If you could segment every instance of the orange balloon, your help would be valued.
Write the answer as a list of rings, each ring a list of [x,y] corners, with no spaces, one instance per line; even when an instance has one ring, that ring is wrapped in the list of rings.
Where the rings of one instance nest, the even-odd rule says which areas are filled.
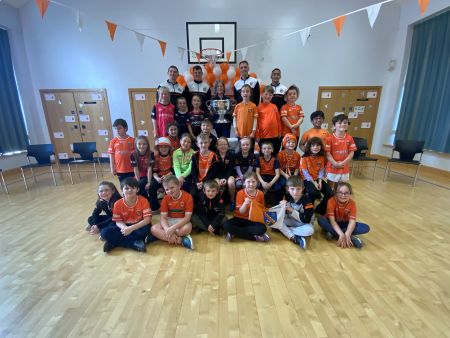
[[[206,77],[206,79],[208,83],[211,87],[214,85],[215,77],[212,73],[208,73]]]
[[[179,75],[176,80],[180,85],[184,82],[186,82],[184,76],[185,75]]]
[[[205,66],[206,71],[209,73],[211,73],[213,70],[210,64],[208,63],[206,63]]]
[[[262,83],[260,85],[260,94],[262,94],[266,85]]]
[[[223,63],[221,64],[220,65],[221,68],[223,74],[224,72],[226,75],[226,71],[227,72],[229,68],[229,64],[227,63]]]
[[[240,71],[238,67],[235,68],[236,73],[236,77],[240,78],[240,75],[241,77]]]
[[[222,74],[219,79],[224,83],[225,83],[229,80],[228,79],[226,72],[225,74]]]
[[[193,76],[193,67],[192,65],[189,69],[190,74]]]
[[[257,74],[255,73],[249,73],[249,76],[255,78],[257,78]]]

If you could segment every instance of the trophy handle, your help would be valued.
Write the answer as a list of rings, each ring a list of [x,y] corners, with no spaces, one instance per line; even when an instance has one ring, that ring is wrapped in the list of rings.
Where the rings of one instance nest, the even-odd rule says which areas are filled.
[[[207,101],[206,102],[206,106],[209,108],[211,104],[211,102],[214,100],[209,100]]]

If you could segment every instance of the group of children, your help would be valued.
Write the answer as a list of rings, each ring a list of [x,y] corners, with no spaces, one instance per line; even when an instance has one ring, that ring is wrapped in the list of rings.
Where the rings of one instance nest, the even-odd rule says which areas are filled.
[[[344,248],[354,246],[360,248],[363,243],[357,235],[370,231],[367,224],[356,222],[356,204],[351,198],[352,188],[349,182],[349,165],[356,147],[352,137],[347,134],[348,116],[341,114],[333,117],[334,134],[320,127],[324,121],[324,112],[318,111],[311,114],[312,128],[299,137],[304,115],[301,106],[295,104],[300,92],[296,86],[289,87],[285,94],[286,103],[280,110],[271,102],[274,90],[270,85],[263,89],[261,103],[257,106],[250,100],[252,89],[249,85],[243,85],[240,93],[242,100],[235,108],[233,114],[233,127],[239,142],[239,150],[235,153],[226,137],[212,134],[213,122],[201,109],[201,98],[194,95],[192,99],[192,111],[187,112],[186,100],[182,97],[177,98],[177,110],[170,102],[170,94],[167,88],[161,87],[158,94],[159,101],[152,111],[156,151],[151,151],[149,141],[144,135],[134,139],[127,135],[127,122],[120,118],[113,123],[118,135],[110,142],[111,172],[119,177],[123,198],[111,182],[100,182],[96,207],[88,222],[90,232],[101,236],[105,242],[103,251],[108,252],[115,247],[127,247],[146,252],[146,244],[158,239],[194,250],[194,244],[190,234],[193,228],[215,235],[224,234],[229,241],[234,237],[263,242],[270,240],[265,223],[254,219],[252,210],[266,205],[265,196],[272,195],[272,205],[286,204],[286,212],[281,233],[305,250],[313,231],[314,212],[319,215],[318,223],[325,231],[327,239],[337,238],[337,245]],[[150,216],[161,213],[160,221],[152,225]],[[233,214],[231,219],[226,218],[225,203]],[[303,152],[303,157],[297,150],[298,144]]]

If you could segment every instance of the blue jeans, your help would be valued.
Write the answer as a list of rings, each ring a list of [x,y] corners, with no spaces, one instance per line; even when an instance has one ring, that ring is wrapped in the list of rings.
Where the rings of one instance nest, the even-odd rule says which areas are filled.
[[[326,231],[332,233],[334,237],[335,236],[338,237],[338,235],[331,224],[328,218],[326,217],[320,217],[318,220],[318,224]],[[368,233],[370,229],[369,225],[360,222],[356,222],[356,225],[352,235],[356,235]],[[336,222],[344,233],[346,231],[348,226],[348,222]]]
[[[124,236],[121,232],[120,228],[113,222],[111,225],[101,230],[101,237],[106,241],[117,247],[123,247],[128,248],[132,247],[134,241],[139,240],[144,240],[146,236],[150,234],[150,225],[145,226],[138,229],[134,231],[130,234],[128,236]]]

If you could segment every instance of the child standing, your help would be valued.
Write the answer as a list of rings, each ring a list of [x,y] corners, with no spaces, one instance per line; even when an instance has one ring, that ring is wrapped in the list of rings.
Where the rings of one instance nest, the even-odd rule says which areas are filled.
[[[149,190],[152,178],[152,169],[154,162],[154,155],[150,148],[149,140],[144,136],[138,136],[135,140],[135,147],[136,151],[131,154],[130,158],[131,162],[131,166],[133,167],[136,180],[138,180],[139,184],[139,195],[143,196],[148,198],[148,190]]]
[[[300,127],[303,122],[304,117],[304,113],[302,107],[295,103],[299,96],[299,89],[296,85],[291,85],[288,89],[285,95],[285,99],[287,102],[281,109],[280,116],[283,124],[282,133],[282,137],[288,133],[294,134],[299,141],[300,131]]]
[[[304,189],[302,179],[298,176],[291,176],[287,181],[286,185],[289,195],[286,206],[286,214],[280,232],[289,239],[300,246],[303,250],[307,248],[307,244],[306,237],[312,236],[314,232],[314,228],[312,224],[312,219],[314,212],[313,204],[307,195],[302,194]]]
[[[150,234],[151,218],[151,213],[148,201],[145,197],[137,195],[139,184],[135,178],[125,178],[121,184],[123,194],[123,198],[119,200],[114,204],[112,221],[116,222],[101,230],[101,236],[105,241],[103,251],[108,252],[117,247],[131,248],[140,252],[146,252],[144,240]]]
[[[210,141],[210,145],[209,149],[212,151],[216,151],[217,143],[217,137],[211,133],[211,132],[213,125],[210,119],[204,119],[201,123],[201,132],[209,137]]]
[[[321,199],[321,194],[323,194],[323,198],[319,205],[315,209],[316,213],[323,215],[326,213],[327,203],[329,199],[333,196],[333,192],[324,179],[325,177],[325,152],[323,147],[322,140],[318,137],[313,137],[306,143],[305,152],[301,160],[301,165],[302,175],[304,179],[304,184],[309,197],[313,202],[317,199]]]
[[[235,161],[234,152],[228,148],[230,148],[229,144],[228,139],[224,137],[220,137],[217,142],[217,152],[216,152],[219,162],[219,176],[220,180],[219,182],[221,188],[227,188],[230,199],[230,211],[234,211],[235,207],[235,189]]]
[[[258,114],[256,105],[250,101],[252,89],[250,85],[246,85],[242,86],[241,92],[242,98],[242,102],[236,105],[233,115],[233,125],[235,134],[238,139],[245,137],[255,138],[257,123]]]
[[[300,154],[296,151],[297,141],[297,137],[293,134],[289,133],[284,136],[282,143],[283,149],[278,155],[277,158],[280,164],[280,171],[281,175],[280,179],[280,183],[283,187],[289,178],[293,176],[297,176],[299,174],[300,160]]]
[[[212,235],[221,234],[221,227],[225,217],[224,203],[222,197],[220,196],[218,183],[214,180],[207,180],[203,186],[203,190],[200,194],[195,207],[195,212],[192,216],[192,222],[195,228],[201,231],[207,231]]]
[[[173,153],[173,167],[175,174],[181,185],[181,187],[184,191],[189,192],[191,187],[191,180],[192,160],[192,156],[195,152],[191,147],[192,140],[189,133],[184,133],[181,137],[181,147]]]
[[[201,124],[202,122],[205,118],[205,112],[201,110],[201,103],[202,105],[201,99],[199,95],[194,95],[192,98],[192,104],[193,108],[192,109],[189,113],[189,117],[190,123],[188,126],[189,133],[190,133],[192,138],[194,139],[200,134],[201,130]]]
[[[349,163],[353,157],[355,149],[357,149],[353,139],[347,132],[349,124],[348,118],[344,113],[333,117],[332,122],[335,129],[335,132],[326,139],[325,149],[328,162],[327,161],[326,168],[327,176],[331,189],[334,189],[336,182],[349,180]]]
[[[175,118],[175,107],[170,102],[170,90],[166,87],[161,87],[158,89],[159,101],[154,105],[151,116],[153,124],[153,128],[154,136],[155,140],[160,137],[164,137],[167,131],[167,127],[169,123],[174,122]]]
[[[357,214],[356,204],[352,198],[352,188],[350,184],[346,182],[339,182],[337,184],[335,196],[329,199],[327,207],[327,217],[320,217],[318,220],[319,225],[325,230],[327,239],[338,238],[336,245],[342,248],[348,248],[353,246],[357,248],[361,248],[363,244],[362,240],[356,235],[368,233],[371,229],[367,224],[358,222],[356,220],[356,212]]]
[[[110,142],[108,152],[110,155],[110,163],[111,173],[118,176],[120,182],[125,178],[134,176],[134,171],[131,165],[130,156],[135,149],[134,146],[134,138],[127,135],[128,126],[126,121],[122,119],[115,119],[113,126],[116,130],[118,136],[113,138]]]
[[[193,154],[192,159],[192,181],[191,192],[192,196],[197,197],[199,193],[203,188],[203,183],[208,180],[215,179],[219,176],[218,173],[218,161],[217,157],[215,153],[209,150],[210,142],[208,135],[200,134],[197,138],[197,145],[200,150]]]
[[[180,190],[180,184],[177,178],[173,175],[169,175],[164,178],[163,185],[166,194],[163,199],[161,206],[161,217],[160,222],[155,224],[151,229],[152,235],[159,239],[167,242],[170,244],[181,245],[192,250],[194,249],[194,244],[190,234],[192,230],[191,218],[194,206],[192,196],[187,192]]]
[[[88,225],[86,228],[92,235],[100,233],[98,232],[112,223],[113,207],[115,202],[121,198],[115,186],[112,182],[102,181],[98,187],[98,197],[95,208],[92,213],[92,214],[88,219]]]
[[[308,130],[303,134],[301,139],[300,142],[300,148],[304,153],[305,149],[305,146],[307,141],[313,137],[320,137],[325,145],[326,138],[331,135],[330,134],[327,129],[324,129],[321,127],[324,121],[325,117],[323,111],[315,111],[310,115],[310,119],[314,127]]]
[[[256,136],[257,142],[262,145],[265,142],[269,142],[273,144],[274,148],[273,156],[276,156],[280,150],[281,144],[281,128],[280,115],[277,108],[275,104],[271,103],[273,97],[274,89],[270,86],[265,86],[262,95],[263,102],[260,103],[257,108],[258,112],[258,116]]]
[[[252,221],[249,219],[250,213],[251,203],[257,203],[264,208],[264,193],[260,190],[257,189],[257,178],[255,172],[251,172],[246,174],[244,179],[245,189],[240,190],[237,194],[236,199],[236,208],[234,212],[234,217],[224,223],[224,229],[227,234],[227,240],[232,240],[235,236],[244,239],[262,242],[266,242],[270,240],[270,238],[266,232],[266,228],[265,224]]]
[[[181,97],[177,98],[177,109],[175,113],[175,119],[178,125],[178,134],[180,138],[185,133],[189,133],[188,125],[190,124],[190,119],[189,115],[187,102],[185,97]]]
[[[167,137],[169,140],[171,144],[172,148],[173,151],[179,148],[180,148],[180,141],[178,137],[178,126],[176,122],[173,122],[168,124]]]
[[[279,163],[277,159],[272,156],[273,150],[273,145],[270,143],[262,143],[261,150],[262,154],[259,158],[257,162],[256,169],[256,174],[260,184],[264,192],[269,191],[272,187],[275,195],[274,205],[277,205],[280,201],[283,195],[282,191],[282,187],[279,182],[280,174]]]
[[[157,213],[160,207],[157,196],[158,194],[158,189],[162,187],[162,183],[165,176],[172,174],[172,166],[171,145],[169,140],[165,137],[162,137],[157,140],[156,149],[158,154],[155,154],[155,158],[153,170],[153,179],[150,186],[149,195],[150,205],[154,213]]]
[[[251,149],[251,139],[248,137],[244,137],[239,141],[240,147],[240,151],[236,154],[235,161],[235,167],[236,175],[235,184],[237,189],[242,189],[244,182],[244,176],[249,173],[254,171],[256,169],[257,161],[257,157]]]

